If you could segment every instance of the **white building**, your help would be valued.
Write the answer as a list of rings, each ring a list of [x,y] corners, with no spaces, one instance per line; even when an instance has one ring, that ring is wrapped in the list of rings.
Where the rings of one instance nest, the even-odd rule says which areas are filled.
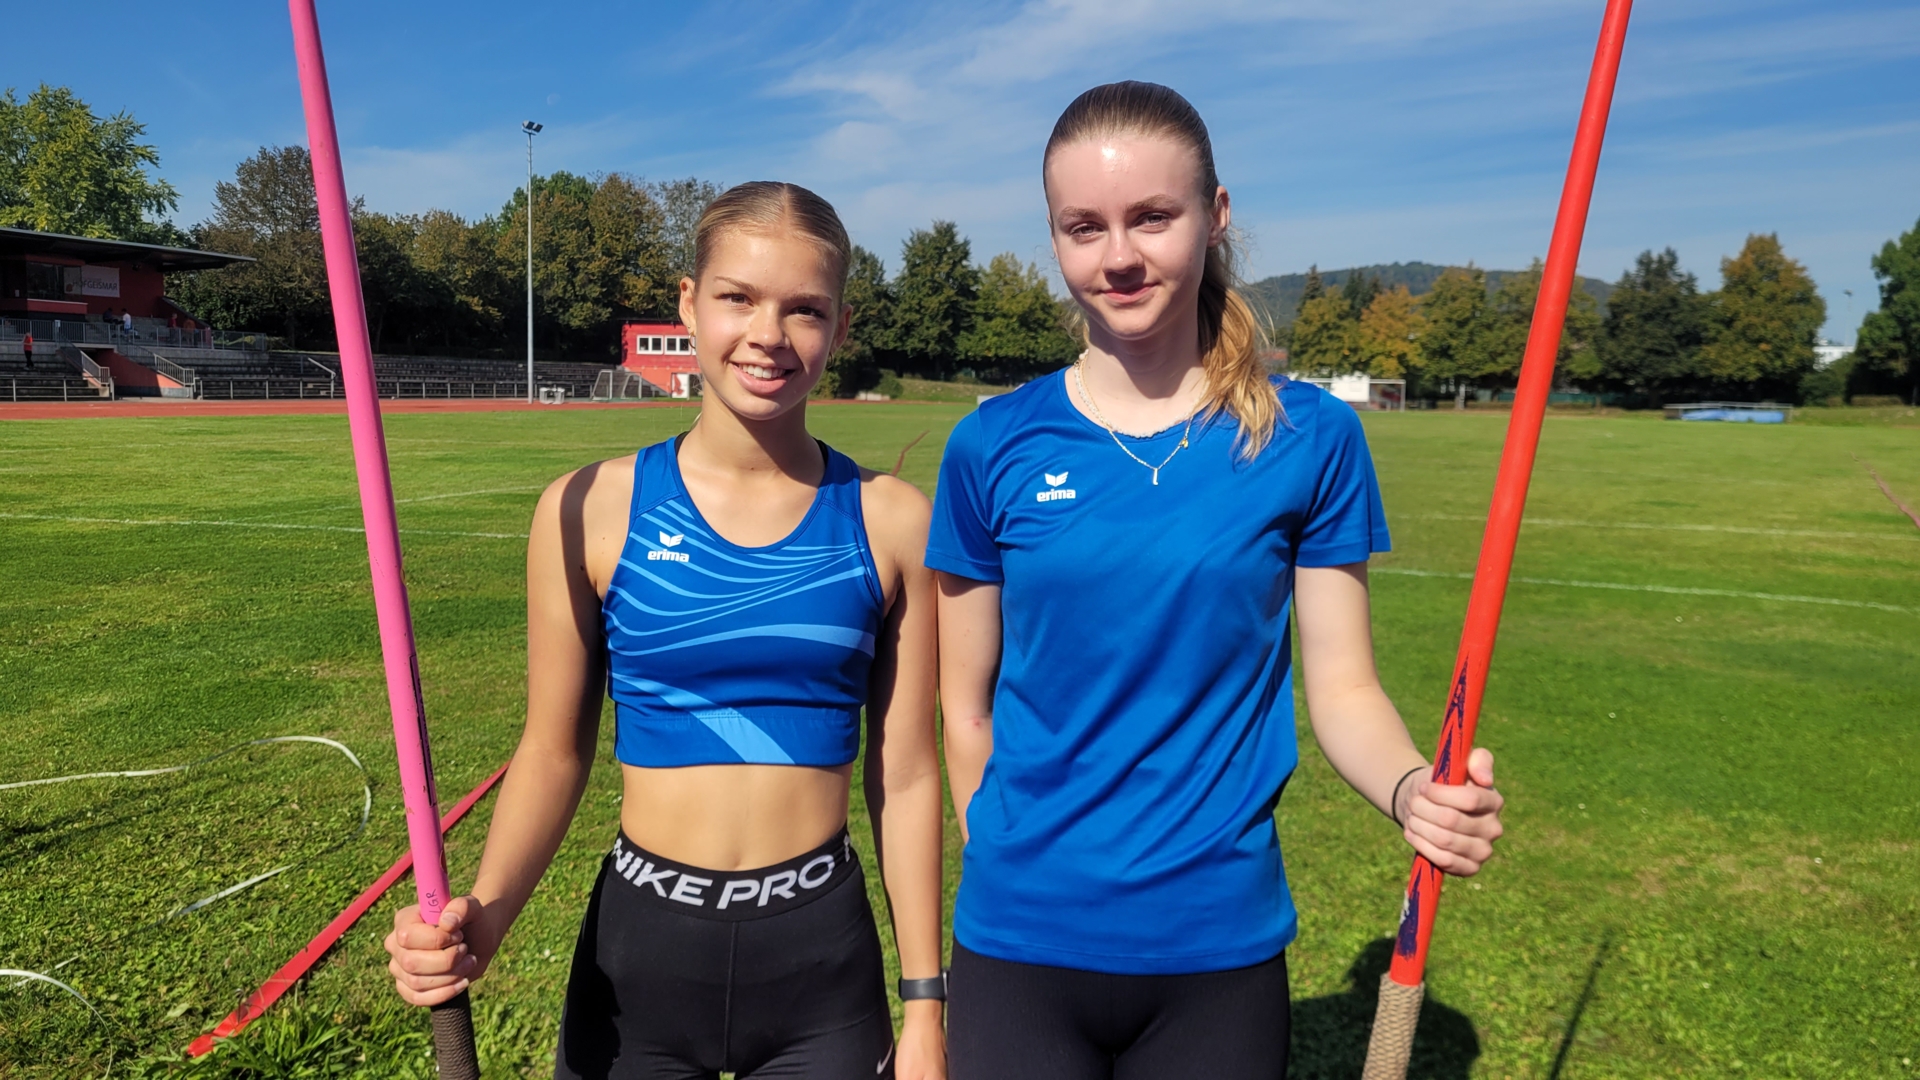
[[[1335,397],[1356,409],[1400,411],[1405,409],[1405,380],[1373,378],[1363,374],[1349,374],[1330,377],[1297,377],[1296,381],[1315,385],[1327,390]]]
[[[1816,368],[1823,369],[1845,356],[1850,355],[1854,350],[1853,346],[1842,345],[1834,343],[1823,338],[1817,340],[1814,348]]]

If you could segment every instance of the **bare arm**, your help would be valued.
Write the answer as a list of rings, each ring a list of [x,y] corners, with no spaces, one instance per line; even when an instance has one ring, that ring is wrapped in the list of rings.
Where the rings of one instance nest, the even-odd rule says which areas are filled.
[[[1498,816],[1504,800],[1492,787],[1492,754],[1476,748],[1469,762],[1470,783],[1457,786],[1431,783],[1426,760],[1413,744],[1397,711],[1381,687],[1374,659],[1366,563],[1338,567],[1297,569],[1295,595],[1302,661],[1302,676],[1312,728],[1324,753],[1340,776],[1377,808],[1402,825],[1406,840],[1441,870],[1463,876],[1474,874],[1492,853],[1492,843],[1503,832]]]
[[[585,506],[598,466],[591,466],[555,482],[540,498],[530,532],[528,556],[528,713],[526,725],[496,803],[480,868],[471,895],[453,900],[437,928],[422,924],[414,907],[396,913],[396,929],[387,942],[402,998],[421,1006],[451,998],[483,972],[553,858],[568,829],[586,785],[596,743],[605,683],[604,649],[599,626],[599,597],[585,558]]]
[[[1002,656],[1001,586],[942,573],[938,573],[940,641],[940,692],[948,777],[964,843],[967,836],[967,813],[993,747],[992,716],[993,698]]]
[[[869,520],[869,536],[884,545],[897,579],[896,594],[876,645],[868,703],[869,740],[863,782],[904,979],[936,978],[941,972],[942,896],[942,790],[934,716],[937,662],[933,574],[923,564],[930,509],[924,496],[904,483],[885,476],[874,481],[865,500],[876,512]],[[902,1034],[898,1072],[902,1079],[944,1076],[943,1004],[933,999],[905,1002],[907,1028]]]

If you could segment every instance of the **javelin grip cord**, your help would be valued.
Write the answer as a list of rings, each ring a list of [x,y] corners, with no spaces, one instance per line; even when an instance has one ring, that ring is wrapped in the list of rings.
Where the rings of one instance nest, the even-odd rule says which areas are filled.
[[[1608,0],[1536,303],[1475,575],[1432,773],[1434,782],[1463,784],[1496,637],[1583,235],[1631,8],[1631,0]],[[1442,884],[1442,873],[1421,855],[1414,856],[1389,970],[1384,980],[1363,1080],[1399,1080],[1405,1075],[1424,985],[1424,971]]]

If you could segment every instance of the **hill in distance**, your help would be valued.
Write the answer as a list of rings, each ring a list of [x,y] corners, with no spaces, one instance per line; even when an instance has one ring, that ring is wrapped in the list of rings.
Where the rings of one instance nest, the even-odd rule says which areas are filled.
[[[1409,262],[1321,271],[1322,280],[1329,290],[1337,289],[1355,275],[1376,277],[1386,291],[1403,284],[1415,297],[1430,292],[1439,275],[1449,267],[1421,262]],[[1290,325],[1297,313],[1307,278],[1305,272],[1271,277],[1246,285],[1243,295],[1277,327]],[[1612,285],[1598,279],[1579,277],[1576,283],[1596,298],[1603,314]],[[1498,289],[1506,279],[1520,272],[1509,270],[1485,270],[1487,285],[1490,292]]]

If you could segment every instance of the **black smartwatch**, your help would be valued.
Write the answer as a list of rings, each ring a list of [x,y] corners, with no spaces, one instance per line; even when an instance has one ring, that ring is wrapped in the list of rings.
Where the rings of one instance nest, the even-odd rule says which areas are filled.
[[[898,983],[898,992],[901,1001],[926,1000],[936,1000],[945,1001],[947,997],[946,973],[944,969],[940,976],[917,979],[900,979]]]

